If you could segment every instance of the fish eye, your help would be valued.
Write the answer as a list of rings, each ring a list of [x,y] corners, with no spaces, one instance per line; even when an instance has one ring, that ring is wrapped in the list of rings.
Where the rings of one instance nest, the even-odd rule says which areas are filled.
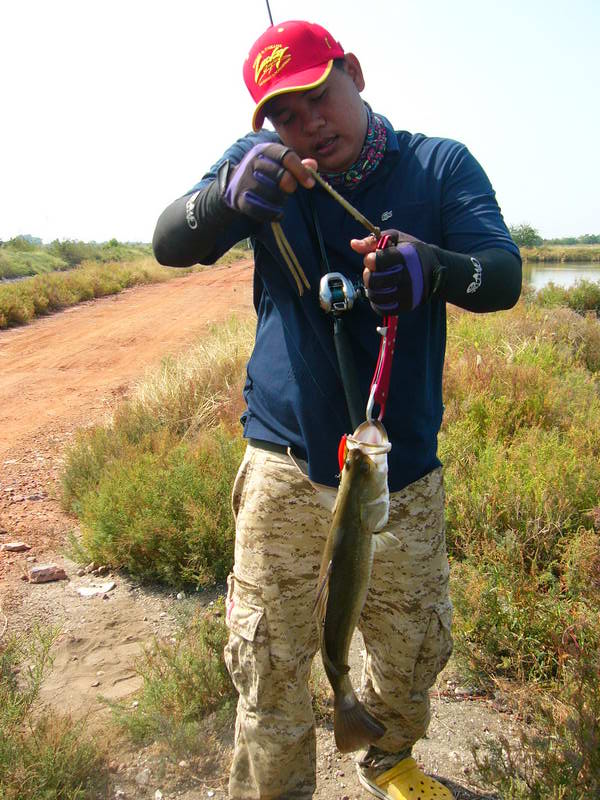
[[[352,449],[353,450],[348,450],[346,454],[345,465],[349,470],[360,460],[360,455],[359,451]]]

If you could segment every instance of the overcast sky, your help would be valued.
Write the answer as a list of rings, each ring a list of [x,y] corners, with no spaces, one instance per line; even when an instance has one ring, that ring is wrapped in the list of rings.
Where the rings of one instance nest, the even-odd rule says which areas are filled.
[[[83,0],[18,0],[3,3],[0,12],[0,240],[26,232],[44,238],[151,240],[156,217],[168,203],[188,190],[232,141],[249,130],[252,104],[242,79],[242,64],[250,45],[269,24],[264,0],[202,2],[187,0],[104,0],[94,3]],[[270,0],[275,23],[300,17],[319,22],[361,60],[366,81],[363,97],[399,129],[458,139],[466,144],[490,176],[507,224],[532,223],[546,237],[600,233],[600,2],[596,0],[453,0],[351,2],[347,0]]]

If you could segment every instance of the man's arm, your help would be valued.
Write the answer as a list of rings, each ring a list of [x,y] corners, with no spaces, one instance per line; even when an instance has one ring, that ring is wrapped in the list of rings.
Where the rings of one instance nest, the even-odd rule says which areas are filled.
[[[474,312],[485,312],[507,309],[515,305],[520,295],[522,276],[520,253],[505,224],[492,186],[483,168],[464,145],[458,145],[453,154],[445,177],[441,212],[444,236],[444,248],[432,247],[444,270],[439,289],[440,295],[449,302]]]
[[[444,168],[444,182],[440,212],[442,222],[444,247],[423,242],[408,234],[397,230],[383,231],[391,237],[391,247],[377,251],[374,239],[352,240],[351,248],[365,256],[363,278],[371,305],[380,314],[395,314],[413,309],[435,296],[471,311],[486,312],[508,309],[516,303],[520,294],[522,277],[520,254],[505,225],[491,185],[483,169],[463,145],[452,143],[452,150]]]
[[[464,309],[479,313],[510,309],[515,305],[520,295],[522,280],[521,259],[507,249],[494,248],[466,255],[430,246],[437,256],[442,269],[438,293],[441,298]]]
[[[217,179],[200,189],[176,200],[165,209],[159,218],[154,234],[152,244],[155,256],[158,262],[166,266],[187,267],[197,263],[212,264],[225,252],[238,241],[251,235],[253,227],[250,220],[243,217],[230,209],[223,203]]]
[[[165,266],[186,267],[197,263],[212,264],[236,243],[249,236],[256,230],[257,223],[250,218],[228,207],[224,199],[224,190],[230,172],[256,144],[263,142],[278,141],[278,137],[270,131],[262,131],[256,134],[249,134],[232,145],[217,162],[190,191],[170,204],[160,215],[155,230],[152,243],[156,259]]]

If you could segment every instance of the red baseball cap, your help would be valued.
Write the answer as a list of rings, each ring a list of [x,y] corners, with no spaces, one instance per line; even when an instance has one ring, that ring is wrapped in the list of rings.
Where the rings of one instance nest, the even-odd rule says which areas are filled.
[[[256,104],[252,119],[253,130],[257,131],[263,126],[265,115],[262,107],[272,98],[283,93],[308,90],[324,83],[330,72],[335,58],[344,58],[344,50],[328,31],[317,24],[296,20],[292,20],[272,26],[253,44],[244,64],[243,73],[245,83]]]

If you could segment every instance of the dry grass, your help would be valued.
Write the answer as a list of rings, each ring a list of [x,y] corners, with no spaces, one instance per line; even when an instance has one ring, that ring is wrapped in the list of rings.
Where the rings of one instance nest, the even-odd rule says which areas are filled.
[[[65,272],[57,272],[40,275],[14,283],[0,286],[0,329],[27,323],[36,317],[71,306],[83,301],[117,293],[134,285],[159,282],[168,280],[174,276],[172,272],[161,266],[152,258],[144,258],[128,263],[86,264]]]
[[[28,323],[36,317],[68,307],[84,301],[117,293],[132,286],[166,281],[188,274],[191,270],[162,267],[152,257],[144,256],[127,262],[121,261],[101,263],[90,261],[64,272],[56,271],[38,275],[13,283],[0,284],[0,329]],[[231,263],[249,255],[249,251],[241,248],[234,248],[216,263]]]
[[[521,247],[520,250],[523,261],[538,262],[600,262],[600,245],[591,244],[587,245],[544,245],[537,247]]]
[[[134,388],[131,405],[141,413],[153,418],[158,428],[165,428],[182,438],[191,439],[200,430],[221,422],[232,423],[240,408],[237,399],[241,397],[241,387],[244,379],[245,367],[253,345],[255,324],[253,317],[242,320],[233,319],[212,329],[209,336],[178,357],[165,359],[159,368],[148,372]]]

